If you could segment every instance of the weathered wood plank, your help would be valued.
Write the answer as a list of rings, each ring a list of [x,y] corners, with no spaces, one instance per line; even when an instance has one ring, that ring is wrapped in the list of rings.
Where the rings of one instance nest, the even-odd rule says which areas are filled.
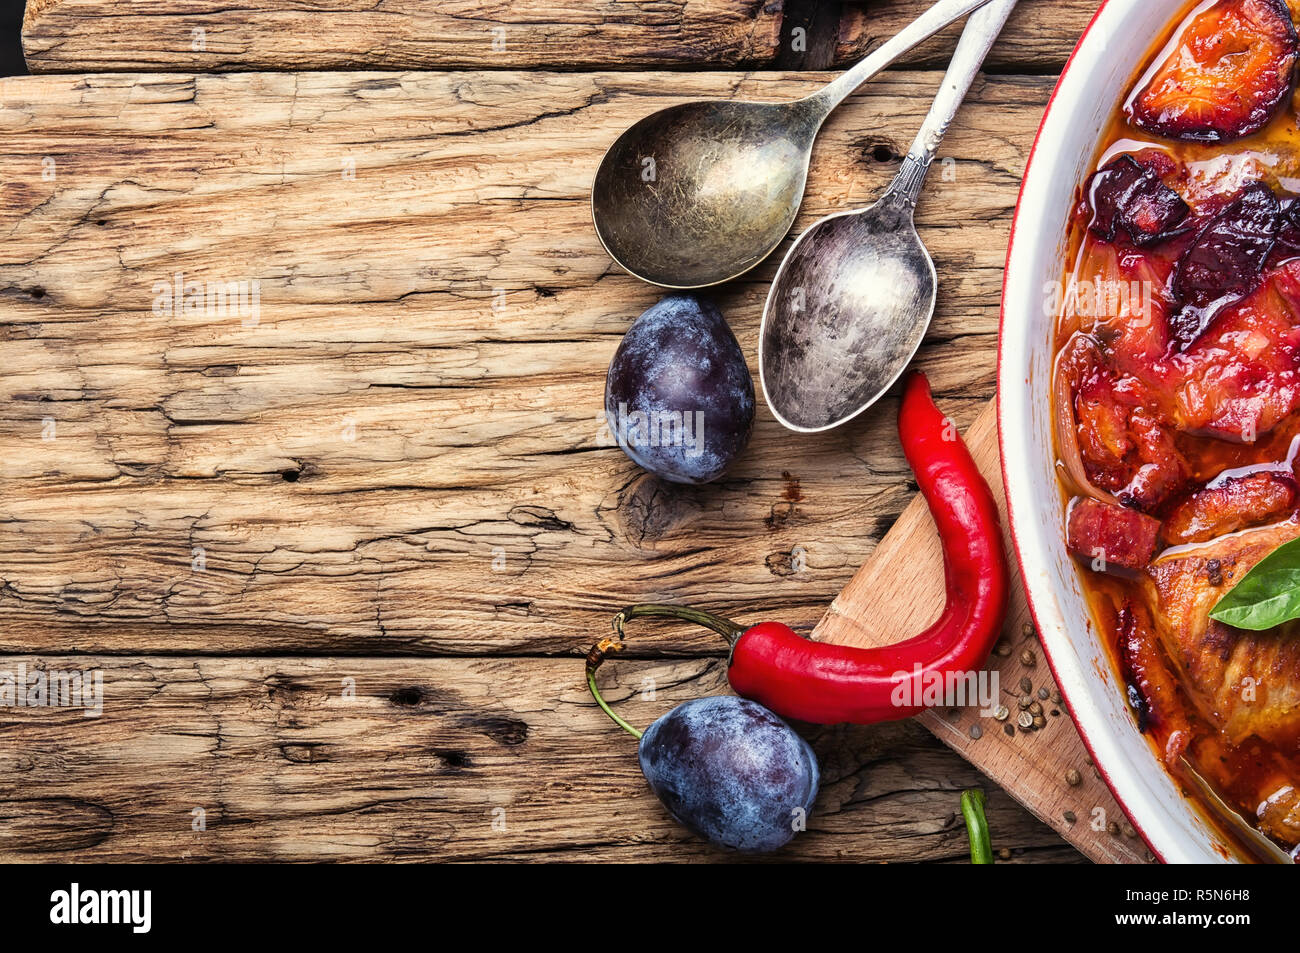
[[[783,0],[663,0],[578,2],[482,0],[430,3],[419,0],[389,0],[380,6],[368,0],[263,0],[251,8],[232,8],[218,0],[155,0],[145,7],[108,0],[29,0],[23,34],[25,56],[32,72],[133,71],[141,70],[504,69],[524,67],[613,69],[671,65],[713,68],[797,62],[822,37],[809,34],[810,24],[785,16]],[[1023,0],[990,56],[989,67],[1002,72],[1058,72],[1100,0]],[[837,63],[855,61],[919,15],[932,0],[863,0],[842,4],[817,19],[817,26],[839,27],[830,37]],[[961,26],[954,27],[900,59],[899,66],[929,68],[946,65]]]
[[[671,97],[664,74],[264,74],[26,77],[4,83],[0,103],[0,293],[7,369],[0,395],[0,578],[3,651],[571,652],[584,650],[612,607],[630,600],[671,599],[781,616],[808,630],[906,503],[908,475],[897,446],[891,401],[856,426],[813,439],[786,433],[762,410],[750,450],[723,482],[703,489],[666,486],[640,473],[599,431],[604,371],[626,325],[658,295],[611,265],[591,230],[586,192],[603,147],[635,117],[684,97],[735,93],[767,100],[800,94],[818,77],[679,74]],[[992,393],[1003,248],[1022,160],[1051,83],[1045,79],[999,77],[979,83],[949,136],[918,217],[943,276],[938,317],[920,361],[963,425]],[[801,222],[865,200],[886,183],[938,80],[932,73],[887,76],[835,114],[818,145]],[[260,281],[259,320],[218,313],[154,314],[154,300],[177,272],[201,282]],[[752,362],[770,263],[718,297]],[[717,651],[705,636],[668,634],[673,651]]]
[[[637,766],[634,744],[589,701],[578,660],[435,660],[26,657],[5,656],[0,671],[17,673],[17,667],[103,672],[103,709],[98,719],[71,708],[4,708],[0,745],[0,859],[7,861],[478,860],[524,858],[710,862],[736,860],[692,837],[672,821],[647,788]],[[969,848],[958,810],[959,790],[982,782],[979,774],[912,723],[809,731],[824,770],[822,792],[804,833],[776,860],[873,861],[963,860]],[[645,724],[684,699],[726,690],[722,661],[615,662],[602,670],[602,683],[632,723]],[[986,784],[995,847],[1025,850],[1025,859],[1078,860],[1077,856],[1000,791]]]
[[[1021,0],[984,64],[988,70],[1002,72],[1059,73],[1086,27],[1101,4],[1101,0]],[[914,19],[927,4],[926,0],[862,0],[843,4],[834,62],[844,65],[854,62],[878,46]],[[953,25],[909,53],[905,61],[909,68],[945,68],[962,30],[960,25]]]
[[[687,63],[726,67],[773,62],[780,42],[783,0],[437,0],[268,0],[238,8],[218,0],[165,0],[143,4],[96,0],[29,0],[22,30],[27,65],[34,72],[142,70],[288,70],[474,68],[625,68]]]

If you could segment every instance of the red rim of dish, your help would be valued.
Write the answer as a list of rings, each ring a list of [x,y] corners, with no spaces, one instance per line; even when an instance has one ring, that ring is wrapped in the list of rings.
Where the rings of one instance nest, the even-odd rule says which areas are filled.
[[[1020,213],[1020,201],[1048,117],[1051,113],[1062,85],[1074,64],[1080,48],[1111,1],[1103,0],[1101,4],[1081,36],[1070,56],[1052,92],[1027,160],[1011,228],[1004,273],[999,323],[999,339],[1001,342],[1006,323],[1006,299],[1007,281]],[[1165,856],[1154,844],[1118,793],[1106,769],[1096,757],[1092,744],[1083,728],[1075,722],[1075,726],[1092,761],[1110,792],[1147,847],[1162,864],[1167,862]],[[1030,614],[1039,633],[1043,630],[1032,597],[1024,581],[1027,577],[1024,558],[1017,535],[1014,515],[1008,494],[1007,499],[1008,522],[1014,549]],[[997,413],[1000,462],[1006,496],[1007,474],[1001,392],[999,388]],[[1046,642],[1040,639],[1044,654],[1054,679],[1068,702],[1069,698],[1058,675],[1056,667]],[[999,343],[998,360],[998,380],[1001,381],[1003,350]]]

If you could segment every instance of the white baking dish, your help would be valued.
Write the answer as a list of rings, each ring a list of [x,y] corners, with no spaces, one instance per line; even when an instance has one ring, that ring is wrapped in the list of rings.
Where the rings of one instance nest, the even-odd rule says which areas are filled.
[[[1242,859],[1237,849],[1219,835],[1181,791],[1135,726],[1086,603],[1075,564],[1065,549],[1063,515],[1053,461],[1050,390],[1054,315],[1045,313],[1044,289],[1063,278],[1067,223],[1077,187],[1091,171],[1102,132],[1156,39],[1187,6],[1184,0],[1106,0],[1076,48],[1051,99],[1026,169],[1014,223],[1005,276],[999,363],[999,423],[1003,468],[1015,544],[1033,612],[1053,672],[1087,746],[1112,791],[1152,850],[1167,863],[1222,862]]]

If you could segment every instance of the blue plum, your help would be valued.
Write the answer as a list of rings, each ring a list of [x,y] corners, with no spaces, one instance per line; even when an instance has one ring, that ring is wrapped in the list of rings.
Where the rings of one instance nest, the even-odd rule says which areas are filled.
[[[606,381],[605,410],[611,433],[633,463],[667,481],[690,484],[707,483],[720,477],[747,445],[752,432],[755,409],[754,384],[738,341],[715,305],[691,295],[671,295],[647,310],[630,326],[611,363]]]
[[[661,717],[646,730],[638,748],[641,767],[653,791],[679,822],[717,846],[748,852],[768,852],[785,845],[803,825],[796,823],[810,812],[819,788],[819,767],[811,747],[781,718],[757,703],[730,695],[689,700]]]

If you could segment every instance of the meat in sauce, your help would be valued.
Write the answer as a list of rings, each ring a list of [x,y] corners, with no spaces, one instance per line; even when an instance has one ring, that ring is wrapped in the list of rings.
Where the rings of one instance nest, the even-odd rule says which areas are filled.
[[[1300,536],[1300,491],[1295,462],[1300,440],[1300,138],[1292,102],[1300,40],[1285,0],[1219,0],[1192,4],[1153,56],[1109,126],[1092,176],[1083,185],[1071,225],[1071,257],[1057,325],[1054,397],[1069,549],[1077,556],[1097,621],[1110,636],[1115,666],[1139,725],[1171,768],[1185,756],[1229,803],[1287,849],[1300,844],[1300,622],[1258,632],[1235,629],[1209,617],[1215,604],[1247,571],[1282,543]]]

